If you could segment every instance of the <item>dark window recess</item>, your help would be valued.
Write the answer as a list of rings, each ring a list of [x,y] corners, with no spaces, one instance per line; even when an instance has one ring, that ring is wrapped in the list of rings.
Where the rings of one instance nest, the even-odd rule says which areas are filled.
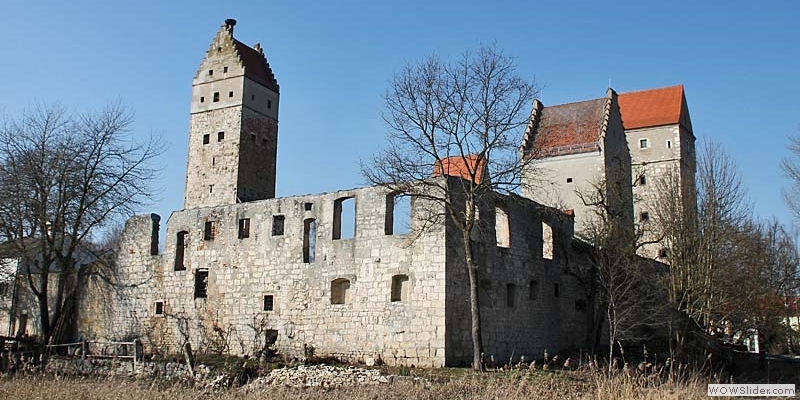
[[[209,185],[209,193],[213,193],[213,186],[215,185]]]
[[[209,273],[207,269],[200,269],[195,272],[194,293],[194,298],[207,298],[207,293],[208,279]]]
[[[164,302],[160,301],[157,301],[155,304],[155,315],[163,315],[164,313]]]
[[[267,108],[270,109],[272,108],[272,104],[271,100],[267,100]]]
[[[229,97],[232,98],[233,96],[234,91],[233,93],[233,91],[229,91]]]
[[[355,221],[355,201],[353,197],[345,197],[334,200],[334,213],[332,239],[336,240],[344,238],[346,239],[354,237],[356,228]],[[346,215],[346,219],[342,217]]]
[[[241,218],[243,219],[239,219],[238,235],[238,239],[249,238],[250,234],[250,219],[248,218]]]
[[[214,92],[212,101],[215,102],[219,102],[219,98],[220,98],[219,92]]]
[[[222,51],[222,47],[217,47],[217,52],[221,52]]]
[[[174,271],[181,271],[186,269],[184,262],[184,258],[186,245],[186,237],[189,233],[186,231],[182,231],[177,233],[176,244],[176,251],[174,267]]]
[[[215,236],[216,226],[216,221],[207,221],[205,222],[204,231],[204,240],[214,240]]]
[[[554,297],[559,297],[560,295],[560,288],[558,283],[554,283]]]
[[[223,73],[227,73],[228,72],[228,68],[226,65],[223,69]]]
[[[307,202],[305,204],[304,202],[304,207],[305,211],[311,211],[313,206],[313,203]]]
[[[529,282],[529,300],[536,300],[538,297],[538,282],[539,281],[533,280]]]
[[[285,216],[281,215],[273,215],[272,232],[272,236],[280,236],[284,235]]]
[[[641,185],[645,185],[646,183],[646,177],[643,175],[642,174],[639,178],[639,184]]]
[[[202,95],[200,98],[200,102],[203,103],[204,103],[204,98]]]
[[[204,134],[203,137],[203,144],[209,144],[210,142],[210,134]]]
[[[255,134],[251,133],[250,135],[251,139],[251,141],[255,143],[257,138]]]
[[[220,142],[224,140],[224,132],[220,131],[222,132],[218,132],[217,137],[217,141]]]
[[[313,263],[315,260],[315,253],[316,231],[316,223],[314,219],[305,219],[304,222],[303,249],[303,263]]]
[[[575,302],[575,310],[578,311],[585,311],[587,307],[587,303],[585,299],[576,299]]]
[[[647,222],[649,219],[649,213],[647,212],[641,212],[639,218],[641,222]]]
[[[350,281],[343,278],[339,278],[331,282],[331,298],[330,300],[331,304],[345,304],[349,302]]]
[[[659,251],[659,257],[663,258],[668,257],[669,253],[669,250],[666,248],[661,248]]]
[[[506,285],[506,307],[511,308],[515,307],[516,291],[516,285],[510,283]]]
[[[273,295],[265,295],[263,301],[263,310],[266,311],[273,311],[274,307],[274,300]]]
[[[571,183],[573,182],[573,178],[569,177],[567,179],[566,177],[566,181],[567,183]]]
[[[251,95],[251,100],[255,100],[255,95],[253,95],[255,94]]]
[[[398,302],[407,301],[408,297],[408,283],[409,279],[407,275],[402,274],[400,275],[396,275],[392,277],[391,294],[390,301],[394,302]]]
[[[213,166],[216,164],[215,160],[216,162],[216,157],[212,157],[212,166]]]
[[[211,70],[209,70],[208,73],[209,76],[213,76],[213,69]]]

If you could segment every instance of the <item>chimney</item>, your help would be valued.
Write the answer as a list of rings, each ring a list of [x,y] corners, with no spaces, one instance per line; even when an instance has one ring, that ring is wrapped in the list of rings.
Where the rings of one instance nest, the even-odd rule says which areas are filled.
[[[233,35],[234,27],[235,26],[237,21],[234,19],[230,18],[225,20],[225,29],[232,35]]]

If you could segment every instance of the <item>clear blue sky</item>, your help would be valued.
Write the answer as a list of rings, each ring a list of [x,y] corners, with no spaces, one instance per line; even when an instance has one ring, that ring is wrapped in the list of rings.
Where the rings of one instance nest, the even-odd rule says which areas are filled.
[[[786,183],[777,167],[789,135],[800,135],[800,2],[794,1],[587,1],[402,1],[227,1],[56,1],[4,0],[0,8],[4,50],[0,70],[0,110],[13,116],[35,102],[59,103],[78,110],[93,109],[118,100],[136,112],[136,133],[162,135],[169,148],[161,159],[163,187],[156,202],[148,210],[168,217],[171,210],[182,208],[191,80],[213,36],[225,18],[237,18],[236,37],[247,44],[261,43],[281,85],[277,191],[279,196],[331,191],[364,185],[356,163],[381,148],[385,131],[380,116],[388,81],[404,62],[415,62],[435,52],[447,60],[484,43],[494,43],[518,59],[521,74],[535,78],[543,88],[541,99],[549,105],[604,96],[609,80],[618,93],[684,83],[696,137],[718,140],[737,160],[758,216],[790,221],[779,192]]]

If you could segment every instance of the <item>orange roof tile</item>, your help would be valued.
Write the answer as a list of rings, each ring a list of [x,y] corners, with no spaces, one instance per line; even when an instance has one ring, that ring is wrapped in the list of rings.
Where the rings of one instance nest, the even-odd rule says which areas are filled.
[[[275,92],[279,92],[279,85],[269,64],[262,52],[250,47],[236,39],[233,39],[234,45],[239,55],[245,70],[245,75],[250,78],[266,86]]]
[[[478,164],[478,155],[472,154],[463,156],[453,156],[442,159],[441,162],[437,162],[434,168],[433,176],[436,177],[443,175],[450,176],[457,176],[469,181],[475,176],[475,183],[481,183],[485,171],[486,163],[486,159],[480,160],[480,167]]]
[[[625,129],[635,129],[647,127],[676,124],[680,123],[684,94],[682,85],[618,94],[618,101]]]
[[[537,157],[543,157],[596,151],[602,130],[608,98],[590,100],[553,106],[542,108],[533,128],[533,142],[523,143],[524,150],[529,152],[536,148],[537,154],[528,154]]]

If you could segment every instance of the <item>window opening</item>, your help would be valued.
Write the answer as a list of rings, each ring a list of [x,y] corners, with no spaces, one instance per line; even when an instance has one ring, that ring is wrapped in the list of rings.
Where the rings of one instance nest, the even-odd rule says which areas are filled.
[[[267,100],[267,108],[270,109],[272,108],[272,104],[271,100]]]
[[[403,274],[401,274],[392,276],[391,291],[391,298],[390,298],[392,302],[400,302],[408,300],[409,280],[408,276]]]
[[[210,134],[204,134],[203,137],[203,144],[209,144],[210,140]]]
[[[334,200],[334,213],[332,238],[333,240],[354,238],[356,226],[355,221],[355,201],[354,197],[345,197]]]
[[[211,241],[209,240],[214,240],[216,231],[216,221],[206,221],[204,227],[204,240]]]
[[[219,97],[220,99],[219,92],[214,92],[212,101],[215,102],[219,102]]]
[[[639,178],[639,185],[646,185],[646,180],[647,182],[645,175],[641,175]]]
[[[229,98],[232,98],[234,93],[233,91],[229,91]]]
[[[212,157],[212,166],[216,165],[215,164],[216,157],[214,157],[216,156]]]
[[[155,315],[163,315],[164,313],[164,302],[162,301],[158,301],[156,302],[155,303]]]
[[[644,138],[645,139],[640,139],[639,142],[640,149],[644,149],[648,148],[648,139]]]
[[[238,238],[241,239],[245,238],[249,238],[250,234],[250,219],[248,218],[241,218],[243,219],[239,219],[238,234]]]
[[[671,140],[667,140],[666,142],[666,146],[669,150],[671,147]]]
[[[194,295],[194,299],[201,298],[207,298],[207,291],[209,271],[206,269],[198,269],[195,274]]]
[[[508,283],[506,286],[506,307],[511,308],[515,307],[516,291],[516,285],[512,283]]]
[[[212,69],[208,71],[208,75],[211,76],[213,76],[213,69]]]
[[[202,95],[200,98],[200,102],[203,103],[204,103],[204,98]]]
[[[303,263],[313,263],[315,260],[316,225],[315,219],[310,218],[305,220],[304,221],[303,250]]]
[[[387,195],[386,200],[385,227],[385,235],[400,235],[410,233],[410,222],[411,200],[411,196],[406,194],[395,192]]]
[[[331,304],[345,304],[350,302],[349,294],[350,286],[350,281],[346,279],[342,278],[338,278],[331,282],[331,299],[330,297]]]
[[[571,183],[573,182],[573,178],[572,177],[568,177],[567,179],[566,177],[566,181],[567,183]]]
[[[227,73],[228,71],[228,67],[226,66],[224,66],[223,71],[223,73]]]
[[[304,204],[304,210],[307,211],[311,211],[313,206],[313,203],[307,202],[305,203]]]
[[[495,219],[496,241],[496,246],[503,248],[510,248],[510,237],[509,218],[506,210],[503,207],[497,206],[495,208]]]
[[[272,230],[272,236],[280,236],[284,235],[285,215],[273,215]]]
[[[539,288],[538,281],[532,279],[529,283],[529,297],[528,295],[529,300],[535,300],[538,298],[538,294]]]
[[[639,218],[641,222],[647,222],[649,219],[649,212],[643,211],[645,212],[641,212]]]
[[[184,262],[185,250],[187,244],[186,241],[187,231],[181,231],[177,233],[176,240],[176,252],[174,266],[174,271],[181,271],[186,269]]]
[[[669,253],[669,250],[666,248],[661,248],[659,251],[659,257],[664,258],[668,257]]]
[[[543,241],[542,250],[542,258],[545,259],[552,260],[554,253],[554,240],[552,228],[548,223],[542,221],[542,237]]]
[[[213,193],[213,186],[215,185],[209,185],[209,193]]]
[[[274,307],[274,300],[273,295],[265,295],[263,299],[263,310],[266,311],[273,311]]]
[[[558,283],[554,283],[554,297],[559,297],[560,295],[560,288]]]
[[[224,140],[224,133],[225,132],[221,131],[217,133],[217,141],[220,142]]]

